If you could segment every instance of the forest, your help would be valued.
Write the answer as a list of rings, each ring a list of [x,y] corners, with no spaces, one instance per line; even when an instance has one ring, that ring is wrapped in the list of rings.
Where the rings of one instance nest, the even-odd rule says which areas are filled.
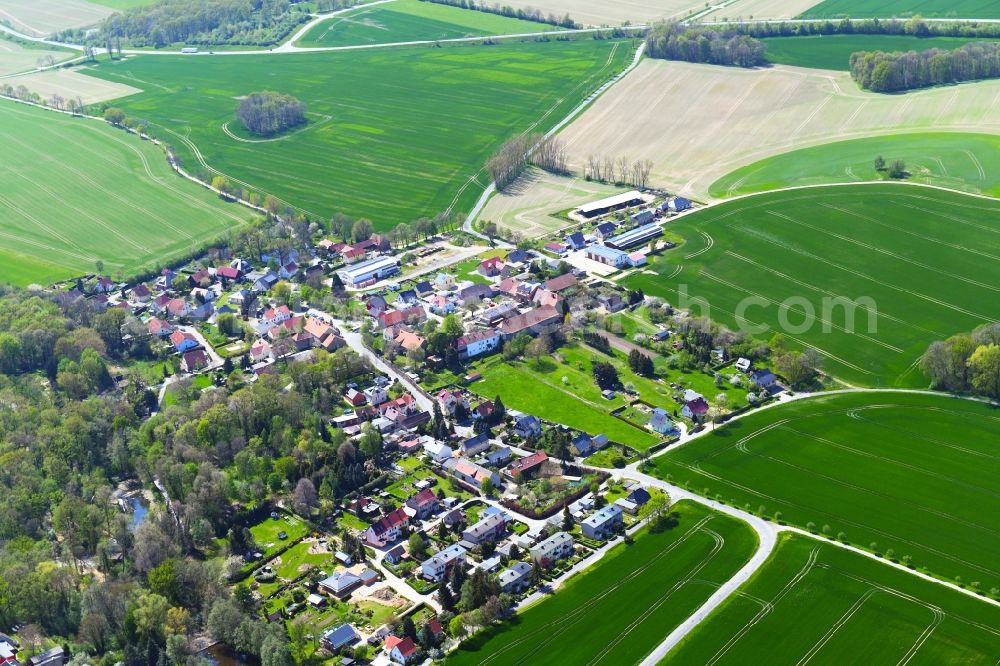
[[[860,87],[877,92],[894,92],[939,85],[1000,77],[1000,42],[975,42],[953,50],[931,49],[919,52],[858,52],[851,54],[850,69],[852,77]]]
[[[646,36],[646,54],[653,58],[732,66],[753,67],[765,64],[766,45],[761,41],[735,31],[724,31],[706,27],[692,27],[674,22],[661,22],[651,27]]]
[[[952,336],[946,340],[933,342],[920,360],[921,367],[931,378],[933,388],[960,393],[972,393],[1000,401],[1000,323],[981,326],[971,333]]]
[[[292,4],[287,0],[161,0],[152,5],[136,7],[110,16],[102,24],[99,31],[88,40],[99,45],[123,42],[132,47],[161,47],[181,43],[197,45],[249,45],[266,46],[278,43],[296,27],[309,19],[308,10]]]
[[[251,133],[261,136],[271,136],[306,122],[306,105],[295,98],[290,96],[268,91],[250,93],[238,103],[235,112],[237,117]]]

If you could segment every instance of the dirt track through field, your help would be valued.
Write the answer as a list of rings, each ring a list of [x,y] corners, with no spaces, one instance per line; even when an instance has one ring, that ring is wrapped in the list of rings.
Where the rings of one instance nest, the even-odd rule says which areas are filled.
[[[800,148],[850,138],[933,129],[942,130],[1000,132],[1000,114],[990,113],[1000,98],[1000,81],[988,81],[911,92],[903,95],[880,95],[860,90],[847,73],[780,66],[751,70],[647,59],[563,132],[573,169],[581,172],[589,155],[646,159],[653,161],[652,182],[676,192],[705,200],[711,183],[737,168],[769,156]]]

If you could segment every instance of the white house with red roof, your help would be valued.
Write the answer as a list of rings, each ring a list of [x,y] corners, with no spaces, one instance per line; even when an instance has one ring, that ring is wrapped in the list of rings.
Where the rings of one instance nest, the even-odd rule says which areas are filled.
[[[378,521],[374,523],[363,533],[362,537],[366,544],[376,547],[384,547],[398,540],[409,525],[409,517],[404,509],[401,507],[384,516]]]

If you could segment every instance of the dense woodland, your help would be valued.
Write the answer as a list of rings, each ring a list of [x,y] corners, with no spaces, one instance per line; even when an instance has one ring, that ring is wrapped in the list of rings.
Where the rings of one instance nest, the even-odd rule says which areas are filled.
[[[975,42],[953,50],[931,49],[920,52],[857,52],[852,54],[850,60],[851,75],[860,87],[877,92],[892,92],[967,81],[1000,77],[1000,42]]]
[[[733,30],[726,31],[705,27],[693,27],[674,22],[660,22],[651,27],[646,36],[646,52],[650,57],[663,59],[733,66],[748,67],[760,66],[766,63],[766,46],[763,42]]]
[[[921,359],[921,367],[930,376],[933,388],[963,393],[973,393],[1000,401],[1000,324],[993,323],[979,327],[970,334],[955,335],[945,340],[932,343]]]
[[[264,46],[276,44],[309,18],[308,11],[285,0],[162,0],[152,5],[133,8],[106,18],[94,40],[97,44],[124,42],[134,47],[162,47],[177,43],[212,45],[253,45]]]
[[[306,122],[306,104],[290,96],[268,91],[250,93],[237,104],[235,113],[246,129],[252,133],[261,136],[271,136]]]

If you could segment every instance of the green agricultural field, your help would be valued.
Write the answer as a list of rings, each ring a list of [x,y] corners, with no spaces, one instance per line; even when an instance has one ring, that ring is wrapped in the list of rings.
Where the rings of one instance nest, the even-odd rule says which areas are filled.
[[[6,148],[0,155],[0,283],[47,283],[94,271],[97,260],[102,260],[108,273],[128,276],[190,253],[234,227],[245,223],[253,217],[247,209],[220,201],[216,195],[174,175],[158,147],[98,122],[56,114],[4,101],[0,105],[0,141]]]
[[[925,18],[1000,18],[1000,5],[994,0],[825,0],[802,14],[802,18],[830,18],[848,16],[856,18],[885,18],[898,17],[902,18],[919,15]]]
[[[881,392],[828,395],[775,407],[741,419],[655,459],[655,474],[710,496],[717,496],[773,518],[780,511],[782,520],[803,527],[827,528],[830,537],[842,533],[850,542],[886,555],[912,558],[912,564],[943,578],[980,583],[983,591],[1000,586],[1000,495],[996,486],[1000,465],[996,444],[1000,439],[1000,409],[977,402],[928,393]]]
[[[942,49],[951,50],[979,40],[967,38],[945,37],[921,38],[903,35],[818,35],[798,37],[782,37],[768,38],[763,40],[767,47],[767,58],[771,63],[832,70],[849,71],[850,54],[859,51],[920,51],[930,49]]]
[[[186,167],[204,173],[219,171],[254,191],[272,194],[316,218],[328,218],[336,211],[370,218],[379,230],[447,210],[468,211],[488,182],[483,165],[500,144],[518,132],[548,129],[630,60],[634,52],[632,42],[583,39],[570,41],[398,48],[269,56],[201,57],[142,56],[102,64],[88,72],[146,90],[118,102],[129,114],[150,120],[156,133],[170,139]],[[233,119],[238,97],[265,88],[296,96],[308,105],[308,125],[271,140],[248,138]]]
[[[796,150],[759,161],[736,170],[713,183],[710,189],[711,196],[720,198],[793,186],[885,180],[885,172],[876,171],[873,160],[880,155],[888,161],[903,159],[909,173],[907,181],[1000,196],[1000,139],[997,135],[941,132],[892,135],[836,142]]]
[[[1000,608],[837,547],[802,536],[784,535],[763,568],[669,653],[661,664],[714,664],[721,666],[754,663],[765,653],[768,665],[779,666],[812,663],[844,664],[861,662],[869,666],[895,666],[899,664],[955,664],[993,666],[1000,651]]]
[[[555,30],[555,26],[418,0],[395,0],[386,4],[361,8],[356,11],[338,15],[318,24],[305,34],[296,44],[303,47],[323,47],[451,39],[478,36],[532,33]]]
[[[884,387],[926,387],[927,381],[916,363],[931,342],[1000,319],[1000,202],[928,188],[893,184],[802,189],[762,194],[724,203],[687,216],[669,225],[687,242],[651,263],[648,270],[623,279],[623,284],[657,296],[765,340],[780,332],[790,346],[815,349],[821,356],[827,374],[856,385]]]
[[[594,566],[570,581],[551,598],[528,608],[512,621],[471,638],[447,659],[448,666],[479,664],[484,666],[529,663],[616,665],[639,663],[671,631],[749,560],[757,544],[756,536],[746,524],[685,501],[676,506],[680,524],[660,534],[640,533],[632,546],[618,545]]]

